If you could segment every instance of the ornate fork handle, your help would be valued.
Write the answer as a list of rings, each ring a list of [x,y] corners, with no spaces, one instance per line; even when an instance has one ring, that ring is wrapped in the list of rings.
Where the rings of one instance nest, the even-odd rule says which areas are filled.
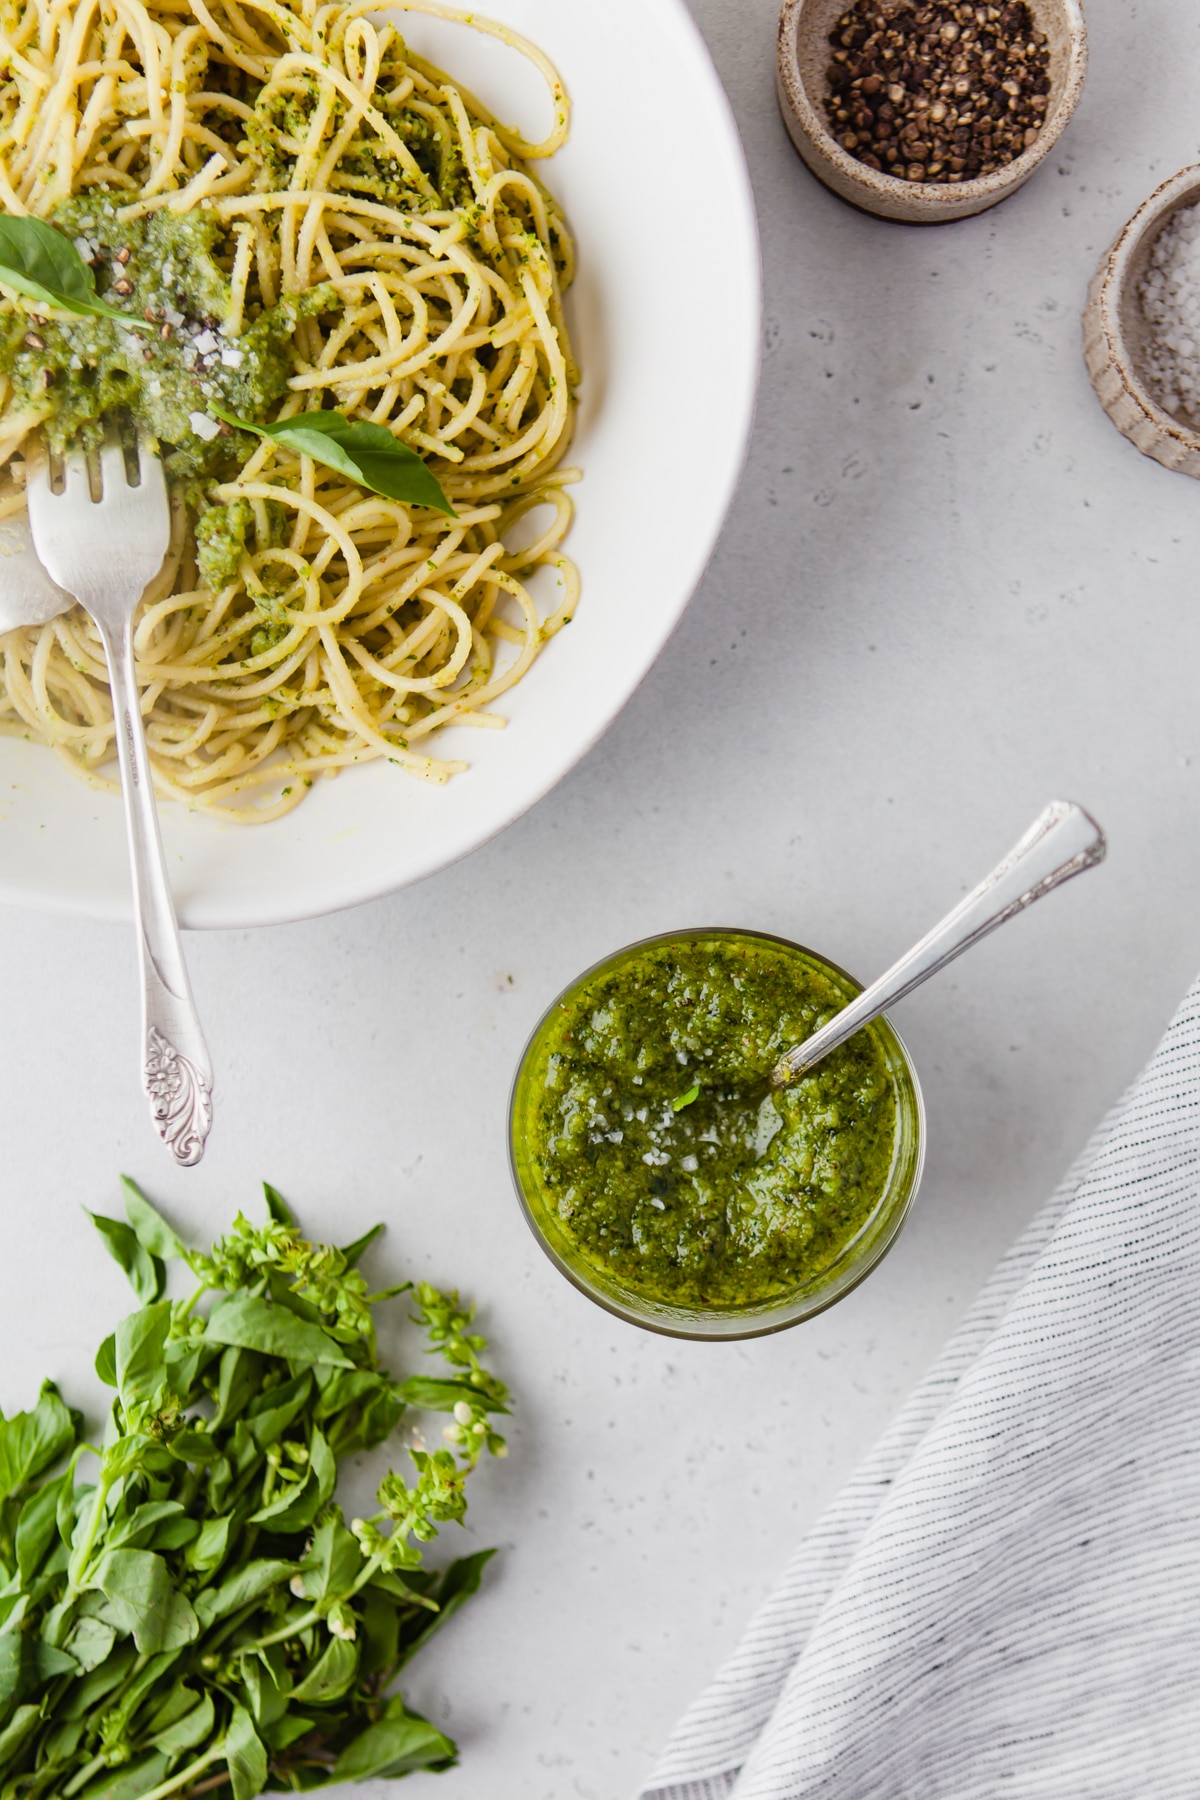
[[[131,623],[115,628],[96,618],[108,664],[118,741],[139,953],[143,1015],[143,1084],[158,1133],[179,1164],[190,1167],[200,1161],[212,1121],[212,1069],[194,1004],[168,881],[136,682]]]

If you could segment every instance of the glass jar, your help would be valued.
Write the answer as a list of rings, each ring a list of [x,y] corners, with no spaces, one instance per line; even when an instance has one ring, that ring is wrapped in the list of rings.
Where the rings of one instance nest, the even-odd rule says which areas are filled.
[[[791,964],[799,975],[818,974],[845,1005],[861,991],[861,985],[838,966],[801,945],[765,933],[717,928],[669,933],[632,944],[587,970],[551,1004],[535,1029],[519,1064],[510,1102],[509,1139],[511,1166],[519,1200],[533,1233],[560,1273],[600,1306],[628,1322],[660,1333],[694,1339],[735,1339],[761,1335],[790,1327],[826,1309],[854,1288],[882,1259],[902,1228],[919,1185],[924,1158],[925,1118],[920,1085],[907,1050],[886,1017],[866,1025],[891,1083],[895,1123],[890,1168],[871,1213],[828,1262],[798,1279],[795,1286],[769,1299],[736,1304],[681,1305],[650,1297],[613,1271],[598,1267],[567,1234],[542,1170],[535,1129],[538,1103],[549,1073],[550,1038],[561,1026],[561,1010],[571,1011],[589,984],[669,945],[709,941],[771,947],[784,972]]]

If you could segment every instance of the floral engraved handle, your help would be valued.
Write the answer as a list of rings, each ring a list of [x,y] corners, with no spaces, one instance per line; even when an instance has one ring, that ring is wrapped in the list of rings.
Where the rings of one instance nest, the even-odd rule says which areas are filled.
[[[144,1085],[159,1134],[180,1165],[193,1166],[200,1161],[212,1122],[212,1083],[196,1064],[176,1050],[153,1025],[148,1032]]]

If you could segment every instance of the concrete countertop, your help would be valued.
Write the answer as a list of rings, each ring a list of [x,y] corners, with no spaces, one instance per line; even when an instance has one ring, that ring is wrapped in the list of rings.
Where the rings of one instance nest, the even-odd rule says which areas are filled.
[[[991,1269],[1145,1060],[1199,965],[1200,493],[1120,439],[1092,395],[1080,353],[1079,315],[1097,258],[1149,190],[1200,151],[1194,101],[1200,18],[1184,0],[1090,0],[1092,68],[1077,120],[1033,182],[995,212],[942,229],[899,228],[853,212],[816,185],[788,144],[772,95],[774,0],[693,0],[742,126],[760,209],[768,291],[763,393],[749,465],[715,560],[678,633],[635,699],[589,758],[533,813],[460,866],[390,900],[302,926],[191,938],[193,980],[222,1073],[220,1122],[200,1171],[173,1173],[149,1134],[131,1068],[136,1019],[133,948],[125,930],[7,912],[0,922],[4,1254],[0,1262],[0,1407],[26,1406],[49,1373],[95,1418],[101,1398],[89,1361],[128,1293],[78,1209],[116,1210],[115,1173],[128,1170],[194,1235],[220,1230],[269,1177],[316,1235],[347,1236],[385,1216],[379,1276],[427,1275],[474,1293],[499,1366],[519,1396],[510,1457],[479,1476],[471,1536],[504,1547],[486,1592],[412,1669],[408,1696],[461,1740],[462,1768],[411,1788],[447,1800],[609,1800],[630,1793],[680,1709],[726,1654],[788,1554],[931,1361]],[[501,1146],[509,1077],[528,1030],[559,986],[617,944],[678,925],[740,922],[802,939],[869,978],[943,911],[1057,794],[1085,802],[1110,832],[1109,863],[977,950],[896,1014],[926,1083],[931,1145],[924,1187],[907,1234],[870,1281],[828,1315],[781,1337],[715,1348],[655,1339],[619,1324],[573,1293],[536,1249],[515,1209]]]

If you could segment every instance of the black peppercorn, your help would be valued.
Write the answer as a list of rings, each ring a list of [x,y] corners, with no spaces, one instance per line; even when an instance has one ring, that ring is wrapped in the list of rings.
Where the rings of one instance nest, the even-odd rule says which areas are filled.
[[[1046,117],[1050,86],[1048,49],[1044,35],[1037,30],[1025,1],[954,5],[945,0],[915,6],[912,0],[855,0],[829,33],[833,56],[827,71],[826,112],[840,144],[859,160],[877,170],[885,166],[906,181],[959,182],[1002,168],[1035,143]]]

